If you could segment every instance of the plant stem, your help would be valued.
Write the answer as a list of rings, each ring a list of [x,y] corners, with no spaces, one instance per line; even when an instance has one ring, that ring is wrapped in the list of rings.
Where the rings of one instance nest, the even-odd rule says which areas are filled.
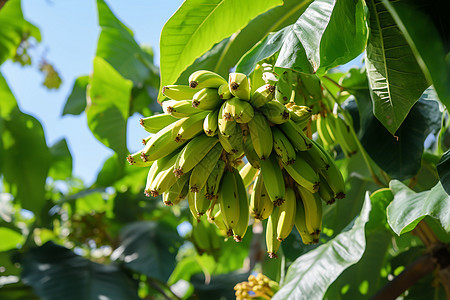
[[[326,76],[321,77],[327,79],[329,81],[340,89],[340,91],[342,91],[346,89],[338,83],[336,81],[329,77],[325,75]]]

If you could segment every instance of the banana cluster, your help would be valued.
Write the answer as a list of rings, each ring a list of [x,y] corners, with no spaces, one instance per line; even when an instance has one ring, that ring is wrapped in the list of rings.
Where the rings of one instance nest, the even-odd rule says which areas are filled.
[[[261,299],[271,299],[274,294],[279,290],[279,286],[277,282],[271,280],[266,276],[261,273],[260,272],[257,276],[251,275],[248,277],[248,281],[241,282],[235,285],[234,287],[236,299],[240,300],[252,298]]]
[[[247,230],[250,217],[261,220],[267,219],[266,239],[269,256],[275,257],[281,242],[288,236],[295,225],[305,244],[317,243],[322,223],[322,200],[328,204],[345,197],[345,187],[343,178],[332,157],[320,144],[310,138],[311,108],[296,104],[293,99],[282,96],[288,93],[290,83],[284,83],[282,74],[279,81],[273,73],[263,72],[262,85],[253,89],[248,77],[241,73],[230,73],[228,81],[212,71],[200,70],[191,74],[188,85],[171,85],[163,87],[163,94],[171,99],[162,103],[164,113],[141,119],[140,123],[151,135],[143,140],[145,148],[127,157],[129,164],[144,167],[150,167],[144,194],[155,197],[161,195],[165,205],[174,205],[187,198],[191,214],[199,223],[201,216],[206,215],[209,222],[215,224],[223,236],[233,236],[236,241],[241,241]]]
[[[350,126],[346,124],[345,120],[336,114],[330,113],[325,110],[318,114],[316,118],[317,133],[323,143],[324,147],[329,148],[336,143],[340,145],[342,150],[346,157],[349,157],[357,153],[358,147],[355,137],[352,135],[351,131]]]

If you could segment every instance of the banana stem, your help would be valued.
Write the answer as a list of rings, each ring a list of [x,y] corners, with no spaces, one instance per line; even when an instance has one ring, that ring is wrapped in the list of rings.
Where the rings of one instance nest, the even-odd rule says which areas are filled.
[[[349,126],[350,130],[351,133],[357,144],[359,150],[362,155],[365,162],[367,166],[372,178],[376,184],[382,187],[384,187],[388,186],[387,184],[382,182],[378,177],[375,172],[373,168],[367,153],[366,152],[359,140],[354,130],[353,126],[351,126],[348,124],[352,124],[352,122],[350,122],[350,118],[347,114],[347,113],[341,106],[333,94],[329,91],[327,87],[325,86],[326,91],[327,89],[327,94],[334,100],[335,104],[339,109],[343,115],[345,121]]]
[[[338,83],[336,81],[329,77],[325,75],[326,76],[323,76],[321,77],[326,79],[336,86],[341,90],[339,91],[343,91],[346,89]]]

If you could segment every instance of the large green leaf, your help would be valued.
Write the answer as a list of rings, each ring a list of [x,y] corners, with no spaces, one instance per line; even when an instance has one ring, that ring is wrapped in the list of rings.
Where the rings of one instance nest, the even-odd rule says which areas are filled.
[[[276,63],[277,67],[294,69],[294,70],[306,73],[317,73],[322,74],[329,69],[352,60],[364,50],[367,32],[365,21],[364,7],[362,1],[350,1],[316,0],[310,5],[293,26],[292,29],[285,39]]]
[[[333,239],[317,248],[300,257],[292,263],[288,270],[283,284],[280,290],[274,295],[273,300],[284,299],[321,299],[332,282],[347,268],[360,260],[366,248],[365,231],[365,226],[368,221],[371,208],[370,200],[368,194],[365,201],[359,217],[355,219],[354,223],[350,224],[347,231],[342,232]]]
[[[399,235],[413,230],[420,221],[427,215],[436,219],[439,220],[443,228],[449,233],[450,231],[450,197],[445,191],[440,183],[439,183],[429,191],[416,193],[399,181],[394,180],[390,182],[390,187],[394,194],[394,199],[387,209],[388,221],[393,231]]]
[[[377,118],[375,118],[371,109],[370,98],[367,91],[356,91],[354,94],[356,98],[361,122],[361,129],[359,133],[359,137],[363,146],[375,163],[392,177],[402,180],[415,176],[420,169],[422,156],[424,149],[424,142],[427,136],[431,133],[436,133],[440,128],[441,114],[439,110],[439,106],[436,101],[422,100],[418,101],[412,108],[405,120],[396,133],[397,138],[393,137]],[[425,92],[423,98],[427,98]]]
[[[24,240],[24,236],[21,234],[11,229],[3,227],[0,227],[0,239],[2,242],[0,245],[0,252],[5,251],[6,251],[17,248],[23,244]]]
[[[138,272],[160,280],[166,282],[175,267],[175,258],[177,250],[181,243],[181,239],[178,234],[175,228],[164,222],[139,222],[133,223],[125,227],[120,234],[121,244],[112,254],[112,259],[115,260],[119,259],[125,263],[127,267]]]
[[[408,114],[412,107],[420,97],[423,92],[429,85],[409,45],[401,31],[395,23],[391,15],[380,0],[370,0],[366,2],[369,9],[369,24],[370,32],[366,52],[366,64],[371,93],[374,114],[388,130],[393,136]]]
[[[86,92],[87,86],[89,82],[89,76],[85,75],[86,76],[81,76],[76,79],[73,86],[71,93],[67,99],[63,111],[63,115],[71,114],[74,115],[79,115],[85,110],[86,106]]]
[[[447,53],[440,35],[430,16],[424,12],[424,5],[432,6],[428,9],[439,10],[435,2],[419,1],[415,7],[410,3],[402,1],[392,2],[382,0],[384,4],[391,14],[397,25],[402,32],[406,40],[410,46],[418,62],[429,82],[432,82],[441,101],[450,110],[450,59],[445,57]],[[438,20],[440,28],[449,28],[448,18],[445,17]]]
[[[34,248],[25,253],[21,259],[21,263],[23,267],[22,275],[22,279],[25,284],[31,285],[37,294],[44,299],[49,300],[58,300],[62,299],[71,300],[78,300],[83,299],[87,300],[108,299],[139,299],[137,292],[137,283],[116,265],[104,265],[96,263],[75,254],[68,249],[57,245],[51,242],[49,242],[38,248]]]
[[[4,131],[2,136],[2,140],[4,148],[4,155],[3,170],[4,180],[9,183],[10,192],[15,196],[15,201],[21,204],[22,207],[38,214],[45,201],[45,193],[44,188],[51,159],[50,152],[46,144],[43,128],[38,120],[20,111],[15,99],[5,80],[0,73],[0,110],[4,124]]]
[[[105,145],[113,150],[117,153],[119,158],[124,158],[127,152],[126,141],[126,125],[129,114],[130,100],[131,90],[133,85],[131,81],[124,78],[107,62],[102,58],[98,56],[94,58],[94,70],[88,88],[88,103],[86,111],[89,128],[97,139]]]
[[[160,60],[161,72],[161,86],[174,83],[183,71],[199,57],[209,49],[216,43],[220,41],[246,26],[250,20],[273,7],[283,4],[281,0],[266,0],[262,1],[254,0],[243,1],[235,0],[216,0],[212,1],[200,0],[186,0],[177,11],[167,22],[162,30],[160,42],[161,56]]]
[[[145,80],[151,75],[150,68],[154,68],[151,57],[144,51],[141,48],[134,39],[132,31],[116,18],[105,2],[104,0],[97,0],[98,13],[99,19],[99,24],[102,30],[99,37],[97,48],[96,56],[102,57],[124,77],[131,80],[137,85],[142,85]]]
[[[52,161],[48,176],[49,176],[56,180],[64,180],[72,176],[72,157],[66,141],[65,139],[62,139],[50,147],[50,151],[52,156]]]
[[[442,185],[446,192],[450,195],[450,150],[447,150],[442,156],[439,162],[436,166],[437,170],[439,174],[440,181]]]
[[[0,65],[8,59],[14,57],[17,49],[20,45],[23,39],[27,39],[30,35],[34,37],[39,41],[41,40],[39,29],[24,19],[21,8],[21,0],[8,0],[0,11]]]

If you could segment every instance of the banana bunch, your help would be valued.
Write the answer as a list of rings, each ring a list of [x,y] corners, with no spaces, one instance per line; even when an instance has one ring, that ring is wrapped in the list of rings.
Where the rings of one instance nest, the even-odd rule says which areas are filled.
[[[190,211],[194,219],[193,240],[198,250],[207,252],[211,247],[211,239],[206,238],[207,224],[202,217],[215,226],[223,237],[233,237],[237,242],[241,241],[253,219],[260,220],[268,219],[266,227],[266,242],[269,256],[274,257],[282,241],[286,239],[295,225],[305,244],[317,243],[322,225],[322,200],[328,204],[345,197],[345,186],[343,178],[332,157],[320,144],[311,139],[311,126],[313,110],[309,107],[295,102],[295,88],[301,81],[289,71],[277,76],[269,65],[262,65],[249,77],[241,73],[230,73],[227,80],[218,74],[207,70],[196,71],[191,74],[187,85],[170,85],[163,87],[162,93],[170,99],[162,103],[163,113],[140,119],[140,125],[151,134],[143,140],[143,148],[127,157],[129,164],[149,168],[145,189],[145,195],[155,197],[162,196],[163,204],[171,206],[187,199]],[[313,99],[320,98],[316,86]],[[252,86],[256,82],[259,86]]]
[[[271,280],[266,276],[260,273],[256,275],[258,276],[250,275],[249,274],[248,281],[241,282],[235,285],[234,287],[236,299],[240,300],[252,298],[261,299],[271,299],[274,294],[279,290],[279,286],[277,282]]]

